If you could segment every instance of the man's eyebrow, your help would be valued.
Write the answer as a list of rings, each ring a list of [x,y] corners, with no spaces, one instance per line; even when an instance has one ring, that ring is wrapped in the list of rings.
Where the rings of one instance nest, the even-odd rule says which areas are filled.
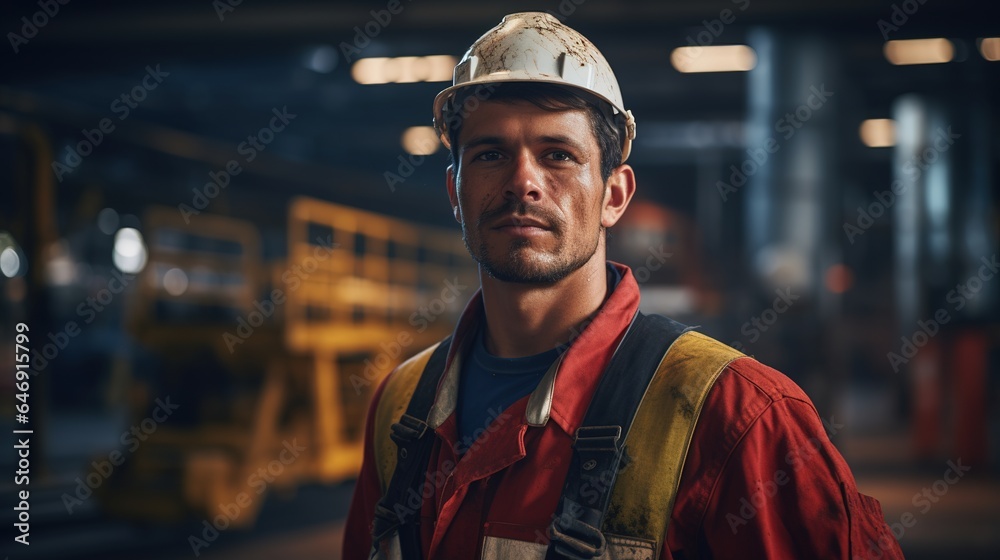
[[[584,150],[584,146],[572,137],[564,135],[544,135],[536,138],[537,142],[564,144],[580,151]],[[468,150],[480,146],[487,145],[494,146],[503,144],[504,140],[497,136],[481,136],[479,137],[474,137],[461,146],[463,149]]]
[[[563,135],[545,135],[538,138],[541,141],[547,143],[558,143],[565,144],[579,151],[584,151],[584,145],[571,137]]]
[[[499,145],[503,143],[503,140],[497,136],[480,136],[478,137],[474,137],[461,146],[465,151],[479,146],[488,145]]]

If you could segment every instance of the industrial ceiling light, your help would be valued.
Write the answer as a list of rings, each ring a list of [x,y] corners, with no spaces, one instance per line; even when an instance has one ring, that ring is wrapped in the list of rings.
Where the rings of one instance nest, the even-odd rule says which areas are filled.
[[[984,59],[988,61],[1000,61],[1000,37],[993,37],[989,38],[982,38],[979,42],[979,50]]]
[[[438,137],[433,127],[429,126],[414,126],[406,129],[401,138],[401,142],[402,146],[407,153],[414,155],[430,155],[436,152],[440,144]]]
[[[351,70],[352,76],[357,83],[366,85],[392,83],[437,82],[451,81],[456,58],[449,55],[433,55],[434,56],[380,57],[363,58],[355,62]]]
[[[868,119],[862,122],[859,128],[859,134],[862,141],[867,147],[892,147],[895,143],[895,122],[891,119]]]
[[[747,45],[718,45],[716,46],[693,46],[679,47],[673,50],[670,57],[672,65],[681,73],[725,72],[734,72],[749,71],[755,67],[757,59],[755,51]]]
[[[885,43],[883,51],[886,58],[891,64],[898,65],[935,64],[950,62],[954,57],[954,45],[946,38],[931,38],[929,39],[893,40]]]

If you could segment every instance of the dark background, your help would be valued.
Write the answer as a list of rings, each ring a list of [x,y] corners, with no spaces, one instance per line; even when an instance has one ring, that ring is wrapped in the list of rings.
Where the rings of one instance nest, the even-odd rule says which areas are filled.
[[[401,135],[407,127],[431,125],[431,99],[447,82],[360,85],[350,75],[356,58],[442,55],[457,56],[508,12],[548,10],[595,42],[611,64],[639,128],[631,159],[640,185],[634,206],[610,242],[611,257],[639,269],[657,247],[673,255],[642,284],[644,307],[675,316],[787,373],[809,393],[864,491],[880,500],[890,524],[911,511],[917,521],[896,534],[909,558],[992,557],[1000,550],[998,491],[998,292],[987,267],[997,253],[1000,65],[980,54],[979,39],[1000,36],[996,6],[990,2],[928,0],[811,2],[767,0],[614,3],[600,0],[495,4],[410,0],[349,57],[347,49],[387,2],[286,2],[247,0],[224,9],[209,0],[150,3],[69,1],[28,38],[23,26],[44,8],[36,1],[4,4],[0,120],[0,249],[17,255],[17,271],[0,276],[0,408],[6,434],[15,428],[15,324],[29,325],[34,350],[58,341],[71,320],[82,328],[31,378],[31,547],[4,540],[9,558],[185,558],[208,513],[189,504],[190,462],[223,453],[245,466],[254,462],[253,441],[278,442],[334,416],[353,442],[371,389],[314,402],[324,359],[337,363],[339,384],[412,326],[406,319],[438,294],[444,278],[417,285],[418,301],[389,309],[384,330],[359,344],[325,334],[316,348],[295,346],[284,308],[234,351],[221,353],[219,341],[253,307],[206,298],[192,302],[144,294],[141,274],[88,322],[78,308],[110,286],[119,267],[112,258],[118,228],[135,228],[149,246],[160,238],[150,208],[193,206],[209,178],[235,159],[243,168],[197,215],[222,215],[246,251],[230,272],[265,295],[297,261],[289,232],[294,199],[303,196],[458,234],[442,183],[448,156],[443,147],[423,158],[402,182],[389,184],[386,173],[401,174]],[[317,467],[324,459],[311,455],[255,499],[253,528],[224,530],[201,554],[210,558],[337,558],[352,477]],[[118,509],[100,494],[69,513],[65,499],[110,451],[128,449],[118,436],[152,414],[157,399],[171,394],[182,407],[100,484],[133,500]],[[750,72],[682,74],[670,64],[672,50],[691,44],[748,44],[757,54]],[[950,39],[955,54],[948,63],[893,66],[882,52],[887,39]],[[272,356],[281,356],[286,385],[274,418],[281,436],[264,439],[254,422],[274,391],[266,372]],[[295,117],[253,161],[245,161],[239,145],[285,106]],[[52,168],[107,117],[115,127],[71,172]],[[973,467],[925,510],[913,499],[949,470],[949,460]],[[868,148],[858,136],[862,120],[895,119],[895,146]],[[119,99],[157,67],[165,74],[123,120]],[[12,484],[17,456],[5,451],[0,492],[8,521],[19,485]],[[184,271],[193,286],[200,269],[222,270],[228,248],[207,242],[215,256]],[[331,259],[360,259],[374,247],[358,241]],[[780,146],[762,164],[748,165],[773,136]],[[354,307],[344,325],[367,325],[372,317]],[[458,306],[426,334],[446,334]],[[801,109],[818,90],[833,92],[816,107]],[[733,184],[733,169],[753,169],[744,186]],[[934,143],[947,130],[958,135],[951,144]],[[786,312],[775,292],[795,295]],[[798,109],[802,127],[782,126]],[[351,276],[364,279],[368,269],[358,263]],[[11,32],[27,38],[14,49]]]

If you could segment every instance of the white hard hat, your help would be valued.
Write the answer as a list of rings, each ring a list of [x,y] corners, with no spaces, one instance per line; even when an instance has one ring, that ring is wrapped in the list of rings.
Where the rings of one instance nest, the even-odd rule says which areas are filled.
[[[628,158],[635,135],[635,121],[630,110],[625,110],[619,86],[610,66],[597,48],[585,37],[550,14],[542,12],[525,12],[506,15],[499,25],[490,30],[472,44],[454,70],[453,84],[436,95],[433,106],[435,127],[445,145],[450,147],[443,112],[445,106],[461,88],[482,84],[506,82],[534,82],[555,84],[586,92],[608,103],[622,122],[622,163]]]

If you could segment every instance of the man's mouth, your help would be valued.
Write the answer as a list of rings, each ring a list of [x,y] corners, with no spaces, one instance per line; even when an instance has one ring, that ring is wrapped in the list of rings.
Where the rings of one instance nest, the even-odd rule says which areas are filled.
[[[498,220],[493,224],[492,229],[515,235],[536,235],[547,231],[550,229],[549,225],[542,221],[526,216],[508,216]]]

